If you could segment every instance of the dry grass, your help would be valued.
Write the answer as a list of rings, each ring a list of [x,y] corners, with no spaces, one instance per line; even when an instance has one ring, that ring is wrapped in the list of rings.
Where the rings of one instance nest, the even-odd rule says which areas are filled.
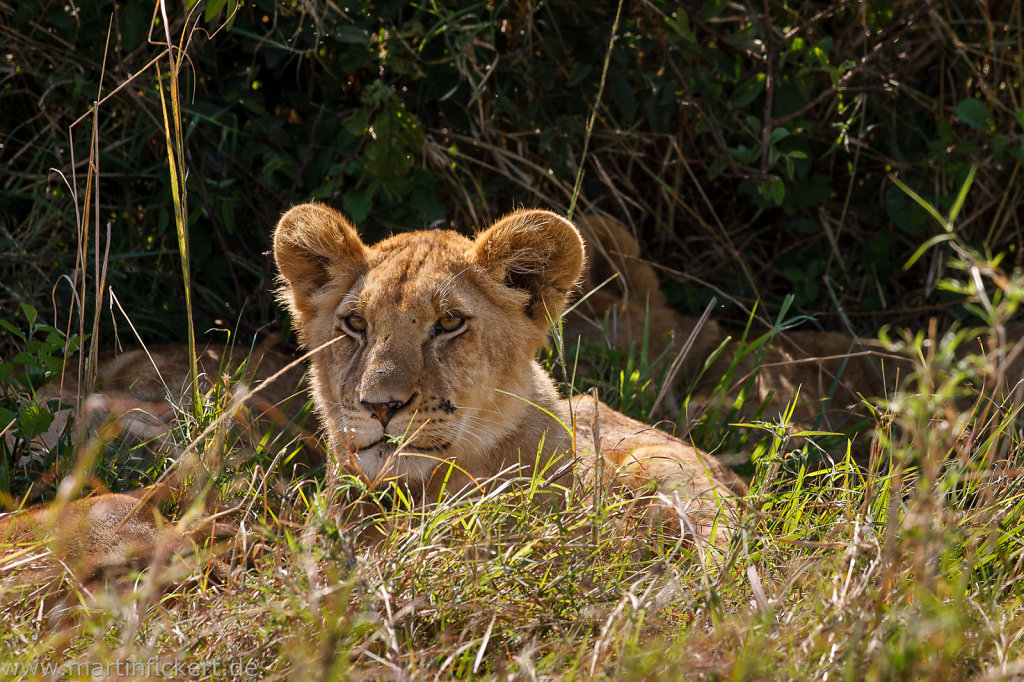
[[[971,388],[1000,373],[998,355],[983,358],[952,352],[955,338],[947,335],[928,348],[921,336],[903,351],[922,362],[890,404],[886,425],[875,434],[868,465],[845,456],[822,466],[811,441],[792,451],[780,440],[756,459],[741,529],[724,551],[674,544],[631,519],[631,500],[571,490],[561,511],[528,503],[530,486],[505,487],[482,496],[454,497],[437,506],[410,507],[399,491],[369,492],[357,478],[342,480],[339,490],[323,490],[318,478],[288,481],[256,460],[214,473],[215,488],[242,528],[226,556],[234,569],[229,582],[217,582],[205,560],[158,566],[104,584],[78,584],[70,577],[16,590],[13,571],[0,587],[4,664],[110,665],[189,664],[209,677],[245,677],[239,664],[269,679],[627,678],[846,679],[1007,679],[1021,674],[1024,657],[1024,622],[1020,577],[1024,564],[1024,481],[1016,403]],[[178,438],[193,436],[218,417],[226,403],[209,402],[197,422],[186,412]],[[237,457],[244,448],[213,436],[202,443]],[[1008,288],[1004,303],[1022,294]],[[955,394],[963,410],[949,411]]]

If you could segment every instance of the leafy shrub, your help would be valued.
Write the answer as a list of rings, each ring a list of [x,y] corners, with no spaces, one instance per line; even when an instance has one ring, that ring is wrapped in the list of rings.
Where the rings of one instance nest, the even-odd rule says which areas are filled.
[[[370,240],[395,230],[444,225],[469,230],[520,204],[568,210],[578,169],[584,168],[579,211],[600,207],[628,220],[659,260],[682,274],[672,296],[683,308],[700,309],[710,295],[693,281],[709,282],[731,297],[761,297],[771,308],[792,292],[800,312],[829,312],[823,324],[835,326],[836,299],[847,309],[875,312],[930,305],[939,258],[904,272],[901,264],[928,234],[927,215],[886,177],[893,171],[937,206],[947,209],[970,166],[979,170],[962,235],[1020,262],[1017,170],[1022,157],[1024,110],[1005,97],[1023,77],[1010,52],[1021,36],[1020,17],[987,6],[914,2],[798,3],[654,2],[625,5],[616,25],[616,2],[532,4],[439,2],[427,5],[360,5],[216,1],[173,8],[166,28],[150,2],[105,0],[80,6],[28,0],[0,8],[9,31],[1,71],[0,128],[9,131],[0,154],[3,304],[22,300],[47,311],[60,274],[74,273],[75,287],[57,286],[60,310],[87,304],[101,270],[95,256],[109,253],[105,278],[146,339],[180,338],[184,311],[156,66],[166,34],[187,46],[181,77],[188,224],[199,330],[235,323],[250,333],[278,316],[272,303],[268,233],[283,208],[312,197],[337,205],[358,220]],[[586,159],[587,117],[597,108]],[[605,73],[604,57],[614,24],[615,38]],[[104,309],[105,344],[114,318]],[[86,163],[97,171],[89,185]]]
[[[21,309],[25,325],[24,330],[4,319],[0,319],[0,328],[18,340],[20,350],[6,361],[0,360],[0,431],[5,436],[0,442],[0,493],[21,488],[12,484],[12,466],[20,448],[50,428],[57,410],[61,408],[59,401],[42,402],[36,391],[62,372],[68,357],[77,352],[80,343],[78,335],[67,337],[57,329],[39,321],[37,310],[23,303]]]

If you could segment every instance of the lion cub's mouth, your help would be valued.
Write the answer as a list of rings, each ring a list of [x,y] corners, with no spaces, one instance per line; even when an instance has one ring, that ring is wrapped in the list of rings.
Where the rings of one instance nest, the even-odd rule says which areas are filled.
[[[418,454],[435,453],[445,452],[452,444],[448,442],[435,445],[424,446],[413,443],[406,443],[400,448],[400,453]],[[379,447],[378,456],[384,456],[392,454],[399,450],[399,443],[395,442],[388,436],[384,436],[379,439],[360,449],[364,451]]]

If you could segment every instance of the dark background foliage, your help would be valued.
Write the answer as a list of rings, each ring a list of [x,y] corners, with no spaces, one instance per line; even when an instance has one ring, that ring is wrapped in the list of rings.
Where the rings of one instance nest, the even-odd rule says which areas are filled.
[[[929,2],[920,0],[707,2],[624,1],[603,87],[602,72],[617,8],[615,2],[341,3],[245,1],[208,0],[186,26],[186,3],[169,3],[171,36],[188,47],[181,83],[196,328],[235,327],[249,336],[281,316],[273,304],[269,233],[278,215],[293,203],[316,198],[346,211],[370,241],[397,230],[446,227],[470,232],[516,206],[569,210],[591,114],[600,95],[576,211],[605,210],[626,221],[640,238],[647,256],[665,267],[672,300],[684,311],[697,313],[717,290],[722,317],[744,321],[742,307],[760,299],[770,312],[788,294],[824,328],[843,328],[839,308],[851,317],[850,332],[871,333],[880,322],[917,323],[950,303],[934,290],[947,255],[936,251],[904,271],[906,258],[941,228],[888,178],[892,172],[941,209],[950,206],[971,164],[979,170],[957,229],[969,240],[1021,262],[1022,8],[1020,2]],[[106,281],[146,341],[182,338],[185,312],[156,64],[165,29],[150,0],[0,1],[0,305],[7,319],[25,302],[61,322],[81,294],[60,277],[75,270],[80,224],[88,234],[80,260],[110,252]],[[102,325],[124,324],[104,303]],[[86,185],[90,153],[95,161],[97,184]],[[159,61],[167,97],[167,56]]]

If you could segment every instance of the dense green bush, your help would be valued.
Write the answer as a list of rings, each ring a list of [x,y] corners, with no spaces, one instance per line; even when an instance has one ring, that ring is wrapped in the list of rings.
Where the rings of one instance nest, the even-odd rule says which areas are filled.
[[[236,325],[249,334],[275,318],[267,233],[283,208],[312,196],[345,209],[372,239],[391,231],[445,225],[468,231],[520,204],[568,210],[581,160],[584,170],[578,210],[604,209],[628,221],[645,241],[648,255],[678,272],[673,297],[683,309],[697,309],[711,297],[705,282],[727,294],[719,300],[777,302],[792,292],[801,312],[824,313],[823,325],[837,327],[837,301],[847,310],[921,315],[942,302],[931,294],[942,257],[902,270],[905,258],[935,231],[927,216],[886,177],[892,172],[940,208],[948,207],[970,166],[979,170],[961,228],[967,239],[1020,260],[1019,167],[1024,157],[1020,9],[1011,3],[831,2],[643,2],[617,3],[365,3],[355,6],[290,2],[214,0],[188,9],[172,2],[169,35],[187,51],[180,77],[187,203],[198,329]],[[180,338],[184,311],[157,67],[169,96],[164,24],[151,1],[0,3],[2,34],[0,249],[3,311],[20,301],[52,312],[54,290],[63,321],[74,300],[95,289],[96,251],[110,256],[105,280],[147,340]],[[89,285],[68,286],[77,258],[83,259]],[[888,318],[877,315],[857,325],[861,332]],[[101,321],[109,329],[115,318],[104,302]],[[586,159],[587,121],[597,107]],[[604,61],[614,25],[615,42],[604,75]],[[98,181],[86,182],[91,158]]]

